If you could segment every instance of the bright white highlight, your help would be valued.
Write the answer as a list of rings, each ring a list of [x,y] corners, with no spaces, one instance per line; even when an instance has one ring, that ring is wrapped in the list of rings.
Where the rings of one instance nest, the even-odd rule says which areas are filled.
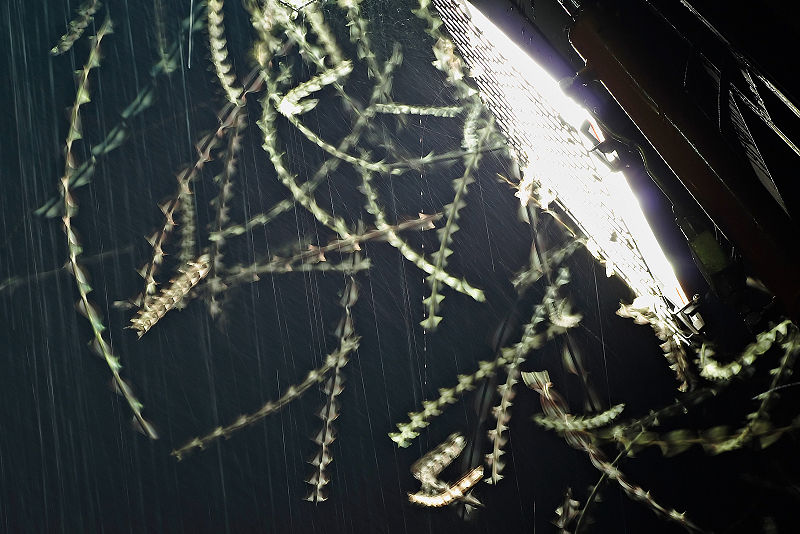
[[[569,215],[587,237],[589,250],[606,264],[609,275],[617,273],[639,297],[664,297],[679,307],[688,301],[642,212],[641,208],[622,172],[612,172],[602,155],[592,149],[602,138],[588,111],[566,95],[551,76],[477,9],[465,1],[449,0],[433,0],[443,20],[479,87],[482,98],[497,119],[516,155],[523,170],[523,179],[517,194],[524,205],[533,197],[541,204],[556,203]],[[589,130],[597,139],[587,136]]]

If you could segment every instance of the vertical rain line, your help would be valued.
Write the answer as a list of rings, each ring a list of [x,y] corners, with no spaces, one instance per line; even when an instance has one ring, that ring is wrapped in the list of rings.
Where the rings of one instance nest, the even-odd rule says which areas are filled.
[[[191,70],[191,61],[193,38],[193,33],[191,30],[193,28],[194,20],[193,22],[194,7],[194,0],[190,0],[190,8],[189,25],[190,31],[188,33],[188,49],[187,68]]]
[[[326,339],[320,299],[318,288],[319,280],[311,271],[303,273],[303,278],[309,326],[309,342],[312,355],[317,356],[321,359],[314,358],[315,365],[325,357],[326,352],[325,347]],[[301,161],[307,161],[306,156],[305,146],[297,132],[293,131],[293,137],[301,141],[292,140],[299,148]],[[298,223],[298,244],[300,249],[304,249],[302,239],[306,234],[305,224],[301,234],[300,227],[301,219]],[[318,238],[317,221],[315,217],[312,223],[314,232]],[[287,155],[290,146],[287,142]],[[264,105],[270,105],[266,101]]]
[[[386,412],[390,422],[392,417],[389,399],[388,388],[382,347],[381,342],[380,331],[376,308],[374,294],[374,290],[371,277],[367,277],[368,281],[374,321],[375,326],[376,336],[383,388],[382,389],[385,394],[386,406]],[[397,447],[392,447],[395,462],[395,467],[397,475],[397,484],[398,490],[402,495],[403,487],[402,489]],[[376,466],[380,473],[380,467],[377,456],[377,449],[374,448]],[[404,510],[403,512],[404,532],[407,532],[407,525]],[[381,486],[381,494],[383,499],[383,490]],[[384,508],[386,511],[385,504],[384,500]]]
[[[183,68],[183,62],[181,62],[181,79],[183,91],[184,108],[184,112],[188,145],[190,149],[190,154],[193,154],[195,150],[190,122],[190,107],[189,96],[187,92],[186,70],[191,67]],[[193,33],[192,31],[188,31],[190,46]],[[191,52],[189,52],[188,58],[191,59]],[[183,54],[183,48],[181,44],[181,54]]]
[[[487,247],[489,254],[493,273],[495,273],[496,269],[491,237],[488,223],[488,219],[486,211],[486,203],[484,199],[482,184],[482,180],[478,178],[476,180],[480,198],[481,199],[480,204],[485,226]]]
[[[590,256],[589,261],[591,265],[594,280],[597,309],[597,314],[600,332],[600,341],[602,349],[606,386],[608,406],[612,406],[610,391],[610,386],[606,350],[606,344],[604,338],[604,330],[599,297],[599,293],[596,274],[596,267],[595,262]]]
[[[419,370],[417,343],[414,331],[415,325],[410,299],[410,290],[408,282],[408,276],[406,272],[404,258],[399,249],[395,255],[398,259],[401,273],[401,279],[403,299],[403,316],[406,332],[406,342],[408,351],[410,372],[410,376],[414,385],[413,378],[415,373],[414,366],[416,360],[417,373],[416,372],[421,391],[420,394],[424,397],[424,389],[421,388],[423,380]],[[393,178],[389,176],[389,181],[392,215],[397,219],[397,205]],[[419,403],[417,388],[412,387],[412,391],[415,405]],[[384,132],[384,140],[387,141],[386,137]],[[422,281],[424,287],[424,277]]]
[[[286,413],[288,418],[288,415],[289,410],[280,410],[281,430],[283,454],[284,461],[285,485],[286,491],[289,522],[290,527],[288,531],[294,531],[293,526],[292,503],[293,500],[291,496],[291,486],[289,478],[289,471],[288,458],[286,446],[286,439],[284,425],[284,414]],[[281,393],[279,376],[276,369],[276,382],[278,389],[278,394],[280,398]]]

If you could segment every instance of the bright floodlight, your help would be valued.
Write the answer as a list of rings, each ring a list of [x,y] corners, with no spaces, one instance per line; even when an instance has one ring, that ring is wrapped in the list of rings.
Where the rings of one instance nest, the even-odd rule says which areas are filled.
[[[622,173],[612,171],[593,148],[598,141],[580,132],[591,129],[598,138],[603,139],[587,110],[568,97],[550,75],[478,10],[466,1],[452,0],[433,0],[443,20],[479,87],[482,99],[495,116],[514,151],[524,173],[519,195],[524,204],[528,201],[533,190],[557,203],[573,220],[587,237],[589,250],[597,257],[605,261],[610,273],[615,272],[629,285],[639,298],[665,297],[674,305],[686,304],[686,298],[634,195]]]

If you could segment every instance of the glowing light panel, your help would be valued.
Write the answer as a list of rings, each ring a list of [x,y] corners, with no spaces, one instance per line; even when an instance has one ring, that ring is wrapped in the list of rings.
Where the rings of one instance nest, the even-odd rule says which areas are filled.
[[[686,298],[629,185],[621,172],[612,172],[602,155],[592,149],[603,137],[587,110],[567,96],[560,88],[557,81],[478,10],[466,1],[450,0],[433,0],[442,19],[478,85],[482,99],[495,116],[510,143],[523,171],[523,177],[518,195],[523,203],[529,201],[534,190],[539,202],[555,202],[564,210],[587,237],[589,250],[606,264],[609,274],[617,273],[639,297],[665,297],[676,306],[686,304]],[[591,138],[581,131],[592,131],[599,139]]]

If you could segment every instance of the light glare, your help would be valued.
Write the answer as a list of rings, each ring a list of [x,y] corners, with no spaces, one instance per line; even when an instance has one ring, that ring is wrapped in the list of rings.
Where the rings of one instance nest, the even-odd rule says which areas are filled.
[[[517,195],[524,205],[535,192],[538,202],[544,204],[554,201],[566,212],[587,236],[589,251],[605,262],[609,274],[619,274],[638,296],[663,296],[679,307],[688,301],[670,265],[645,218],[639,203],[622,173],[612,171],[593,148],[597,141],[580,132],[588,125],[596,137],[600,132],[587,110],[566,95],[555,79],[470,3],[453,0],[434,0],[441,15],[480,89],[481,97],[497,119],[516,155],[523,170],[523,178]]]

